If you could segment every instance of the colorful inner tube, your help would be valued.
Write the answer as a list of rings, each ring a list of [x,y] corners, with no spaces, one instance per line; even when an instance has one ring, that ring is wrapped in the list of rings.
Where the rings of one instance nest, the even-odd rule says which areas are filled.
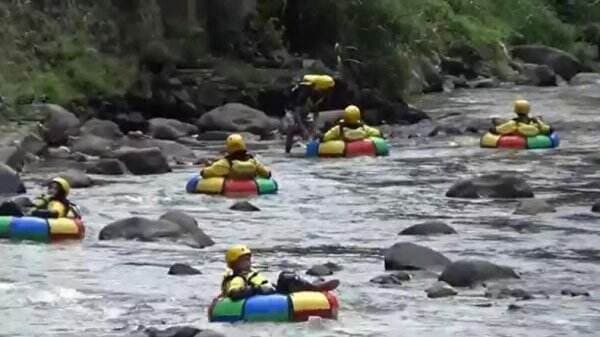
[[[278,189],[278,184],[273,178],[263,178],[257,177],[253,179],[246,179],[242,180],[232,179],[228,179],[223,177],[207,178],[205,179],[198,175],[195,175],[187,181],[186,190],[189,193],[197,193],[217,195],[224,195],[230,197],[244,197],[256,195],[273,194],[277,193]]]
[[[34,217],[20,217],[0,216],[0,238],[15,240],[27,240],[41,242],[46,242],[66,240],[79,240],[83,238],[85,233],[85,229],[81,219],[64,218],[52,219],[46,219]]]
[[[327,292],[320,292],[307,291],[293,293],[289,295],[280,294],[266,295],[258,295],[250,297],[244,300],[234,301],[228,298],[220,297],[215,299],[209,309],[209,321],[214,322],[235,322],[239,321],[256,322],[292,322],[305,321],[312,317],[319,317],[329,319],[337,319],[339,305],[336,297],[333,293]]]
[[[527,137],[519,134],[515,134],[499,135],[488,132],[482,136],[480,143],[481,147],[486,148],[524,149],[540,149],[555,148],[559,146],[560,142],[559,136],[555,132],[549,135],[539,135]]]
[[[345,157],[368,156],[385,156],[389,155],[389,144],[385,139],[375,137],[359,141],[347,142],[340,140],[329,141],[320,143],[315,140],[307,145],[306,152],[306,157]]]

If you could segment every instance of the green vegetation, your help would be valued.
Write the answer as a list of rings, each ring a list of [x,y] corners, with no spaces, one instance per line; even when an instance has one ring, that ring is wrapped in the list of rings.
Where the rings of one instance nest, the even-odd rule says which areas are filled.
[[[0,42],[3,47],[0,51],[0,95],[5,97],[7,108],[3,114],[12,113],[19,104],[43,100],[61,104],[90,95],[106,95],[122,93],[133,79],[135,69],[129,61],[99,52],[84,15],[65,15],[60,22],[26,4],[0,4],[0,19],[3,23],[3,28],[0,32]]]
[[[356,47],[355,57],[360,59],[379,81],[378,86],[389,94],[398,94],[402,92],[413,60],[423,56],[445,55],[454,45],[465,45],[496,58],[503,53],[497,52],[501,45],[532,43],[542,44],[560,48],[584,57],[590,57],[590,46],[577,42],[581,34],[581,27],[589,22],[600,21],[600,1],[576,1],[575,7],[569,8],[564,0],[345,0],[306,0],[302,2],[290,0],[260,0],[260,7],[263,11],[260,16],[279,15],[285,24],[292,47],[296,46],[297,51],[322,52],[324,45],[332,46],[336,42]],[[294,41],[310,35],[311,41]]]

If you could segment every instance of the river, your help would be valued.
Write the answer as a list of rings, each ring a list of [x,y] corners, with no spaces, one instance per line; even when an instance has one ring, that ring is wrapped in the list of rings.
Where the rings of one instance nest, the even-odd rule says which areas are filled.
[[[140,325],[161,327],[187,324],[218,331],[230,336],[394,336],[597,336],[600,329],[600,247],[600,218],[589,211],[600,194],[597,167],[582,158],[597,153],[600,97],[600,87],[512,88],[485,90],[465,90],[425,96],[415,103],[437,119],[474,121],[510,115],[511,103],[520,93],[532,102],[533,109],[556,127],[563,140],[560,149],[526,152],[479,149],[477,134],[414,138],[393,138],[391,157],[341,160],[312,160],[284,157],[281,144],[272,144],[258,152],[265,163],[270,164],[280,185],[280,194],[250,200],[263,211],[254,213],[230,212],[231,199],[185,194],[184,184],[195,168],[179,168],[167,175],[111,178],[111,184],[74,191],[71,198],[82,206],[87,226],[85,241],[52,245],[0,242],[0,336],[127,336]],[[314,320],[296,324],[212,324],[207,321],[206,309],[218,291],[224,270],[223,253],[228,245],[243,242],[255,249],[254,261],[273,281],[282,267],[303,271],[314,264],[332,261],[345,268],[334,275],[342,280],[338,293],[341,304],[339,321]],[[484,298],[485,288],[461,289],[457,297],[429,300],[423,290],[435,282],[434,276],[416,272],[414,279],[396,287],[381,287],[368,281],[384,272],[382,250],[399,241],[415,242],[442,252],[451,259],[478,258],[514,267],[523,278],[510,284],[535,292],[535,299],[528,301]],[[100,228],[115,220],[135,215],[156,218],[169,209],[183,210],[197,218],[202,227],[218,244],[200,251],[172,242],[98,242]],[[450,185],[459,178],[507,170],[516,171],[531,182],[537,197],[551,200],[558,212],[531,216],[512,215],[517,201],[477,200],[452,200],[443,196]],[[397,232],[410,225],[432,219],[444,220],[458,231],[457,235],[422,237],[397,237]],[[189,263],[202,271],[203,275],[184,277],[167,276],[168,266],[175,263]],[[591,297],[567,297],[560,294],[564,288],[589,290]],[[529,224],[522,230],[500,225],[505,218],[517,219]],[[220,143],[197,152],[201,157],[219,150]],[[28,176],[25,181],[32,195],[41,191]],[[522,309],[509,311],[508,305],[515,303]]]

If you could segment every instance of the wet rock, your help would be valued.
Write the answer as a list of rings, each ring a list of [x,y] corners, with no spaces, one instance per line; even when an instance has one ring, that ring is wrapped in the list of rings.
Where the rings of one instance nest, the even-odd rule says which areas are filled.
[[[170,327],[166,329],[161,330],[154,328],[143,328],[131,337],[226,337],[222,334],[211,330],[203,330],[188,326],[179,326],[177,327]]]
[[[168,270],[168,275],[197,275],[202,274],[202,272],[186,264],[176,263],[170,267],[169,272]]]
[[[342,270],[341,266],[338,265],[334,263],[329,262],[321,265],[315,265],[310,268],[306,273],[309,275],[314,276],[324,276],[333,275],[335,271],[336,272]]]
[[[42,104],[35,107],[42,114],[47,116],[43,126],[44,138],[49,145],[57,146],[64,145],[67,143],[69,136],[76,136],[79,132],[80,120],[73,114],[60,106],[52,104]]]
[[[526,63],[521,66],[520,72],[525,77],[520,81],[517,82],[520,84],[536,86],[557,86],[557,78],[555,73],[550,67],[546,65],[542,65]]]
[[[485,175],[474,178],[459,181],[450,188],[446,194],[447,197],[458,198],[469,198],[473,199],[480,198],[533,198],[534,196],[532,189],[524,179],[517,177],[518,173],[505,174],[495,174]]]
[[[517,232],[521,233],[525,232],[530,233],[540,233],[540,226],[533,222],[527,220],[519,219],[503,218],[498,219],[493,219],[490,223],[491,227],[504,228],[509,228],[514,230]]]
[[[499,86],[499,84],[497,80],[492,78],[485,78],[476,80],[466,82],[470,88],[495,88]]]
[[[590,293],[588,291],[580,290],[568,289],[564,289],[561,291],[561,295],[566,296],[577,297],[581,296],[590,297]]]
[[[25,157],[25,153],[20,146],[4,146],[0,148],[0,163],[4,164],[12,168],[17,171],[21,171],[23,167]]]
[[[243,104],[237,103],[230,103],[212,110],[206,113],[198,120],[197,125],[201,130],[206,131],[214,130],[238,132],[250,132],[259,135],[265,135],[276,129],[280,125],[278,121],[269,117],[263,112],[252,108]]]
[[[159,147],[164,156],[169,160],[173,161],[184,162],[189,162],[193,163],[197,160],[196,156],[193,150],[187,146],[174,141],[166,140],[154,140],[154,144]]]
[[[199,140],[206,141],[225,141],[227,138],[231,133],[232,132],[222,131],[209,131],[201,133],[197,136],[198,141]]]
[[[108,120],[104,120],[93,118],[84,123],[81,128],[81,135],[91,135],[103,138],[109,140],[117,140],[121,139],[124,135],[117,124],[113,122]]]
[[[120,160],[107,158],[105,159],[101,159],[95,162],[89,164],[85,172],[92,174],[107,175],[122,175],[126,173],[126,167]]]
[[[600,74],[598,73],[580,73],[576,75],[569,81],[570,86],[571,85],[577,86],[580,85],[591,85],[600,84]]]
[[[16,171],[12,168],[4,164],[0,164],[0,195],[11,195],[25,193],[26,191],[25,187],[19,176]]]
[[[523,306],[520,306],[516,304],[509,304],[508,309],[506,310],[511,311],[517,311],[523,309]]]
[[[185,231],[191,234],[194,240],[200,248],[202,248],[214,245],[214,241],[200,229],[198,224],[196,220],[192,217],[184,212],[178,211],[169,211],[161,216],[160,219],[161,220],[169,221],[177,224],[181,227],[185,229]]]
[[[134,111],[124,113],[119,113],[112,119],[119,127],[122,132],[126,133],[132,131],[140,131],[145,132],[148,128],[148,122],[140,112]]]
[[[449,297],[457,295],[458,293],[456,289],[444,282],[438,282],[424,291],[426,292],[426,293],[428,297],[433,299],[438,298]]]
[[[425,270],[443,268],[451,263],[451,261],[443,255],[429,248],[411,243],[407,242],[401,242],[395,244],[385,252],[384,259],[385,270]]]
[[[496,287],[488,289],[485,293],[484,296],[488,298],[496,299],[517,298],[521,300],[529,300],[534,298],[533,294],[523,289],[511,289],[507,287]]]
[[[394,273],[381,275],[374,278],[369,281],[372,283],[386,285],[401,285],[403,280],[404,281],[408,281],[413,277],[408,273],[403,271],[399,271]]]
[[[167,160],[159,148],[144,148],[140,149],[127,147],[124,147],[114,152],[114,156],[125,164],[128,170],[133,174],[137,175],[158,174],[171,172],[171,169],[168,164]]]
[[[444,281],[453,286],[458,287],[468,287],[484,281],[490,280],[512,278],[520,278],[518,274],[510,267],[497,265],[483,260],[460,260],[448,265],[439,278],[440,281]]]
[[[591,211],[595,213],[600,213],[600,201],[598,202],[596,202],[592,207]]]
[[[250,212],[257,212],[261,209],[246,201],[241,201],[233,204],[230,208],[230,209],[235,211]]]
[[[566,52],[555,48],[538,45],[522,45],[513,47],[511,51],[513,57],[521,60],[527,63],[546,65],[553,69],[555,73],[559,75],[563,78],[568,81],[580,72],[586,71],[586,67],[581,64],[577,58]]]
[[[537,199],[530,199],[528,200],[522,200],[517,208],[514,212],[514,214],[521,215],[533,215],[543,213],[551,213],[556,212],[556,209],[545,201]]]
[[[401,235],[424,235],[447,234],[454,234],[458,233],[452,228],[445,223],[441,221],[431,221],[411,226],[405,229],[398,234]]]
[[[20,146],[22,150],[26,153],[30,153],[35,155],[39,155],[44,152],[47,148],[47,144],[42,138],[35,134],[29,134],[21,141]]]
[[[192,124],[184,123],[174,119],[158,118],[153,119],[149,120],[149,134],[153,137],[158,139],[171,140],[176,140],[182,137],[196,133],[198,132],[198,128]]]
[[[95,156],[104,156],[108,154],[111,150],[117,143],[115,141],[97,136],[92,134],[82,134],[82,136],[74,140],[71,145],[73,151],[79,152],[90,155]]]
[[[99,240],[108,240],[123,239],[130,240],[153,241],[161,239],[184,239],[189,236],[197,243],[193,247],[200,248],[206,247],[205,242],[198,242],[196,238],[201,230],[197,228],[191,233],[184,227],[172,221],[164,220],[153,220],[140,217],[133,217],[116,221],[107,225],[100,231]]]
[[[85,188],[93,186],[93,180],[82,171],[72,169],[58,175],[68,181],[72,188]]]

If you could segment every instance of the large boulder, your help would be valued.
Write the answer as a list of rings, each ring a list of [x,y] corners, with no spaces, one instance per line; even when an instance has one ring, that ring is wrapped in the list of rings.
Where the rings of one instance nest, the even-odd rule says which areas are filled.
[[[204,243],[196,241],[197,233],[202,230],[197,228],[191,232],[187,231],[190,229],[171,221],[165,220],[153,220],[140,217],[133,217],[120,220],[109,224],[100,231],[99,240],[108,240],[123,239],[130,240],[153,241],[161,239],[171,239],[175,240],[184,239],[191,239],[194,247],[199,248],[207,247]]]
[[[570,80],[569,83],[571,85],[596,85],[600,84],[600,74],[598,73],[579,73]]]
[[[25,153],[20,146],[2,146],[0,149],[0,163],[7,165],[17,171],[21,171],[23,167],[25,157]]]
[[[123,134],[117,124],[113,122],[108,120],[104,120],[93,118],[84,123],[81,128],[81,134],[86,135],[92,135],[103,138],[113,140],[117,140],[123,137]]]
[[[446,282],[452,286],[459,287],[468,287],[484,281],[491,280],[513,278],[520,278],[518,274],[510,267],[497,265],[484,260],[459,260],[447,266],[439,278],[440,281]]]
[[[523,84],[537,86],[557,86],[557,77],[555,73],[549,66],[545,65],[541,65],[535,64],[527,63],[522,65],[521,70],[521,74],[525,77],[518,84]]]
[[[260,135],[267,135],[278,127],[278,121],[269,117],[264,112],[252,108],[243,104],[237,103],[229,103],[225,105],[212,110],[206,113],[198,120],[197,125],[201,130],[205,131],[216,130],[238,132],[249,132]]]
[[[76,136],[79,132],[80,122],[78,118],[72,113],[60,106],[52,104],[44,104],[36,106],[36,107],[40,113],[46,116],[46,119],[43,125],[43,131],[46,142],[50,145],[58,146],[66,144],[70,136]]]
[[[428,297],[429,298],[433,299],[454,296],[458,294],[458,292],[453,287],[444,282],[437,282],[437,283],[426,289],[425,291]]]
[[[128,147],[124,147],[114,152],[114,156],[122,162],[123,162],[129,171],[133,174],[137,175],[158,174],[171,172],[167,159],[158,147],[150,148],[143,148],[141,149]]]
[[[177,224],[184,229],[193,236],[195,242],[203,248],[204,247],[210,246],[214,245],[214,241],[200,229],[197,222],[194,218],[187,214],[183,212],[179,211],[169,211],[161,216],[159,220],[169,221]]]
[[[198,129],[195,125],[184,123],[174,119],[158,118],[153,119],[149,120],[149,134],[153,137],[159,139],[172,140],[176,140],[182,137],[196,133],[197,133]]]
[[[104,158],[97,161],[89,163],[86,168],[86,172],[91,174],[108,175],[122,175],[126,173],[126,168],[124,164],[120,161],[116,159]]]
[[[197,158],[195,154],[191,148],[183,144],[174,141],[166,140],[155,140],[154,143],[158,146],[165,157],[169,160],[180,162],[195,162]]]
[[[25,187],[16,171],[10,167],[4,164],[0,164],[0,195],[11,195],[25,193],[26,191]]]
[[[473,199],[482,198],[533,198],[534,194],[531,187],[524,179],[518,177],[516,172],[511,174],[507,173],[503,174],[493,174],[485,175],[469,179],[461,180],[456,183],[447,191],[446,196],[454,198],[469,198]]]
[[[441,269],[450,264],[451,262],[447,257],[427,247],[422,246],[407,242],[403,242],[395,244],[385,252],[384,258],[385,270],[420,270]]]
[[[572,55],[564,51],[550,47],[538,45],[523,45],[513,47],[511,51],[513,57],[517,58],[527,63],[546,65],[550,67],[557,74],[568,81],[578,73],[581,72],[586,71],[587,68],[576,58]]]
[[[94,156],[103,156],[108,154],[111,150],[117,143],[116,141],[98,136],[97,135],[84,133],[79,137],[72,141],[71,147],[73,151],[82,153]]]
[[[445,223],[441,221],[431,221],[411,226],[405,229],[398,234],[401,235],[425,235],[448,234],[456,234],[456,231],[451,227]]]
[[[93,185],[93,180],[82,171],[70,169],[63,173],[59,174],[59,176],[67,180],[72,188],[84,188],[89,187]]]

